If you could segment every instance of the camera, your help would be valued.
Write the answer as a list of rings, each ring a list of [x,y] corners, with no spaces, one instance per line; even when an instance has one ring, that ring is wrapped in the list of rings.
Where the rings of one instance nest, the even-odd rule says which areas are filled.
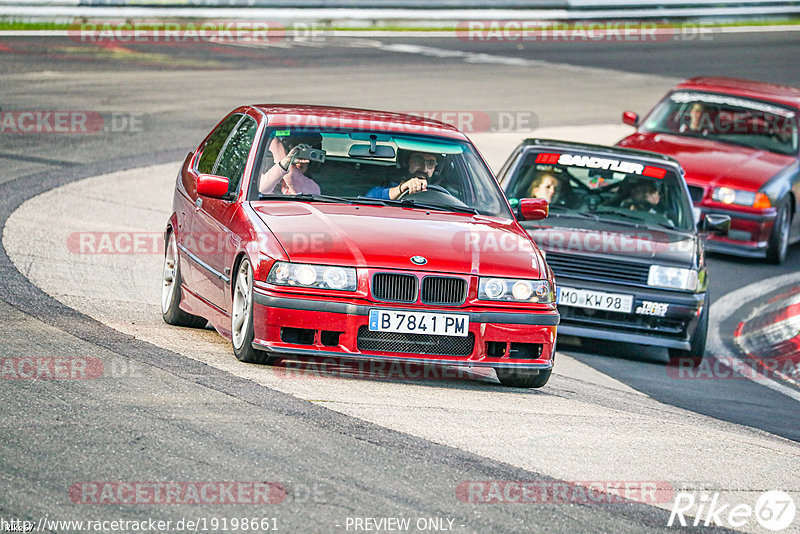
[[[325,163],[326,151],[314,148],[306,144],[297,145],[297,150],[294,155],[294,159],[306,159],[312,162]]]

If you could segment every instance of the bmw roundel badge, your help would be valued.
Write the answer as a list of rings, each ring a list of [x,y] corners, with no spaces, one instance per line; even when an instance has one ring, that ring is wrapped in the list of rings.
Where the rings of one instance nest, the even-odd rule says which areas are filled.
[[[425,257],[419,256],[414,256],[410,258],[413,263],[417,265],[424,265],[427,263],[427,259]]]

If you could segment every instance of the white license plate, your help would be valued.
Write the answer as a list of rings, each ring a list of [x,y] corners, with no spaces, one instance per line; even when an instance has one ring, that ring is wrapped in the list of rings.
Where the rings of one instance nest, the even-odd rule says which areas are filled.
[[[453,314],[384,310],[371,309],[369,316],[369,330],[374,331],[454,336],[460,336],[464,337],[468,335],[469,321],[469,316],[465,314]]]
[[[572,288],[561,286],[558,304],[568,306],[609,311],[615,312],[628,313],[632,312],[633,302],[633,295],[619,294]]]

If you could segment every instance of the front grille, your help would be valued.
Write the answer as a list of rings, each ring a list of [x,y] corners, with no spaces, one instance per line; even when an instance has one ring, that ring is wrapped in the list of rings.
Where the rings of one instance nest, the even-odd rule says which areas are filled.
[[[426,304],[451,305],[460,305],[466,300],[467,290],[467,285],[466,281],[460,278],[448,277],[428,276],[423,279],[422,286],[421,301]]]
[[[559,276],[595,281],[610,281],[638,285],[647,285],[649,270],[649,264],[643,264],[610,259],[599,256],[585,256],[560,253],[547,251],[545,259],[558,279]]]
[[[684,338],[687,322],[683,320],[650,316],[636,315],[600,310],[593,310],[563,306],[558,307],[563,324],[579,326],[612,328],[616,331],[624,331],[655,334],[671,337]]]
[[[474,345],[474,334],[470,332],[467,337],[399,333],[370,331],[367,326],[361,326],[358,331],[357,344],[359,351],[386,352],[413,354],[458,356],[468,356],[472,354]]]
[[[698,203],[703,199],[704,195],[704,188],[697,186],[692,186],[688,186],[688,187],[691,198],[694,203]]]
[[[418,280],[416,276],[410,275],[391,273],[377,273],[373,276],[372,283],[372,294],[375,299],[384,301],[412,303],[416,302],[418,293]]]

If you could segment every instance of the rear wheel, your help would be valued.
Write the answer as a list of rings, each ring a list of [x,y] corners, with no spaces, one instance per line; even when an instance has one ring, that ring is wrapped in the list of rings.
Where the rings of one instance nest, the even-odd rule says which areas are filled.
[[[693,359],[697,364],[704,357],[705,353],[709,319],[709,310],[708,299],[706,298],[697,327],[690,340],[690,350],[669,349],[669,356],[673,359]]]
[[[495,368],[496,373],[499,380],[502,385],[510,387],[527,388],[540,388],[547,384],[551,375],[552,370],[541,370],[537,372],[535,370],[508,368]]]
[[[197,328],[204,327],[208,321],[204,318],[190,314],[180,309],[182,280],[174,232],[169,232],[165,252],[162,279],[162,293],[161,298],[162,318],[166,323],[177,326]]]
[[[233,281],[234,286],[231,316],[231,335],[234,354],[241,361],[247,363],[256,363],[269,364],[277,358],[264,351],[254,349],[252,345],[254,338],[253,315],[253,272],[249,261],[246,257],[240,262]]]
[[[767,262],[774,264],[781,264],[785,259],[787,252],[791,219],[791,213],[790,200],[786,199],[781,204],[770,235],[767,252]]]

